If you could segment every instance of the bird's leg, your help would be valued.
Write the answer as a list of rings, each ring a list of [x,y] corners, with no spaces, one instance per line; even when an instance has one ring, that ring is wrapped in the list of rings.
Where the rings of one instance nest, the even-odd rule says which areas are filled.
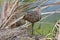
[[[33,30],[34,24],[33,22],[32,25],[32,36],[34,33],[34,28]]]
[[[42,28],[41,27],[41,23],[39,21],[39,25],[38,29]]]
[[[41,27],[41,23],[39,21],[39,25],[38,29],[42,28]]]

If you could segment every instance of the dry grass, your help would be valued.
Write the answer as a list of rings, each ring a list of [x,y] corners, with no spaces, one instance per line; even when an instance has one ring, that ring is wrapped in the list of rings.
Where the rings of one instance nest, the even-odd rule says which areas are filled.
[[[21,35],[22,34],[23,35],[25,32],[27,30],[25,28],[32,24],[31,23],[27,22],[24,25],[18,27],[16,26],[18,21],[19,22],[21,19],[23,19],[24,14],[23,16],[18,15],[21,14],[22,11],[24,11],[25,9],[29,8],[30,5],[31,3],[27,3],[27,4],[21,6],[21,5],[18,5],[19,4],[19,1],[18,0],[16,0],[12,2],[12,0],[9,0],[7,3],[5,3],[2,5],[2,12],[1,12],[1,24],[0,24],[0,34],[1,35],[0,38],[2,40],[2,37],[4,37],[3,40],[7,39],[8,40],[9,38],[13,38],[19,35]],[[44,5],[44,3],[48,2],[49,0],[44,1],[41,3],[41,5],[38,6],[44,5],[43,8],[38,8],[37,6],[36,9],[38,9],[40,14],[42,10],[52,5],[54,6],[60,4],[60,2],[52,3],[52,4]],[[52,40],[51,38],[47,38],[48,35],[51,35],[51,33],[47,34],[45,37],[39,40],[46,40],[46,39]],[[41,20],[43,20],[46,19],[48,17],[58,12],[56,11],[54,13],[51,13],[50,15],[48,15],[46,17],[44,17]],[[56,25],[55,26],[58,25],[60,27],[60,25],[56,23]],[[56,28],[54,27],[53,29],[52,32],[54,31],[54,28]],[[14,26],[18,28],[13,28]],[[34,38],[32,38],[31,40],[34,40]],[[11,29],[11,26],[13,29]],[[22,29],[24,30],[22,31]],[[60,13],[60,11],[59,12]],[[50,14],[48,13],[48,14]],[[57,27],[56,27],[58,29]],[[10,28],[8,29],[8,28]],[[15,34],[13,35],[13,34]],[[37,2],[38,3],[38,2]],[[60,31],[60,30],[59,30]],[[23,33],[23,34],[22,33]],[[28,33],[27,33],[28,34]],[[25,34],[26,35],[26,34]]]

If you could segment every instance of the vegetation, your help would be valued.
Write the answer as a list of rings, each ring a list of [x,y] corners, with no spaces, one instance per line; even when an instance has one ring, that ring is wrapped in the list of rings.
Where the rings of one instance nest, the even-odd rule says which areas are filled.
[[[34,40],[35,39],[36,40],[36,39],[39,39],[39,40],[56,40],[57,39],[56,36],[58,36],[58,34],[57,34],[59,30],[58,29],[60,27],[60,24],[59,23],[57,28],[57,23],[60,22],[58,21],[60,19],[60,12],[59,9],[56,10],[52,12],[47,12],[43,14],[43,11],[46,10],[48,7],[51,7],[54,6],[54,7],[58,5],[60,5],[60,2],[55,2],[50,4],[46,4],[49,0],[41,0],[39,1],[39,0],[8,0],[8,1],[7,0],[0,0],[0,3],[1,5],[0,6],[1,7],[1,12],[0,13],[1,16],[0,16],[0,28],[1,29],[0,32],[1,34],[0,35],[2,35],[2,36],[0,36],[0,38],[1,40],[6,40],[7,39],[7,40],[10,40],[11,39],[12,40],[16,39],[17,40],[20,39],[20,40],[24,40],[25,39],[25,40]],[[31,25],[32,23],[31,23],[23,19],[24,15],[28,12],[30,11],[38,11],[38,13],[42,16],[41,20],[35,23],[34,23],[34,32],[33,31],[34,35],[33,34],[31,39],[31,30],[32,30],[32,25]],[[4,33],[2,34],[2,33]],[[3,34],[5,34],[3,35]],[[13,34],[15,34],[13,35]],[[17,37],[19,37],[17,38]],[[30,37],[28,38],[28,37]],[[58,22],[57,21],[58,21]],[[40,27],[40,28],[39,28]],[[27,34],[27,35],[26,35]],[[7,36],[8,35],[8,36]],[[20,39],[21,38],[21,39]]]

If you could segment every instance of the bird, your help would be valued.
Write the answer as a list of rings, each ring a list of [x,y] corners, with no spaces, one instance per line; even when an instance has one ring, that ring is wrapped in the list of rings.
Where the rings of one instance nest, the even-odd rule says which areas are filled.
[[[33,31],[34,26],[33,28],[35,22],[39,22],[37,21],[41,20],[41,15],[37,12],[39,11],[29,11],[28,13],[27,11],[23,18],[24,20],[28,20],[27,21],[32,23],[32,36],[34,34]]]

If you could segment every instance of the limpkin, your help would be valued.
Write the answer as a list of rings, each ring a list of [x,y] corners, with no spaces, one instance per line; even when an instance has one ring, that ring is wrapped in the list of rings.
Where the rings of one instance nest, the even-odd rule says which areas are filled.
[[[31,12],[27,12],[24,16],[23,19],[28,21],[32,23],[32,36],[33,34],[33,29],[34,23],[39,21],[41,19],[41,15],[37,12],[39,11],[29,11]]]

